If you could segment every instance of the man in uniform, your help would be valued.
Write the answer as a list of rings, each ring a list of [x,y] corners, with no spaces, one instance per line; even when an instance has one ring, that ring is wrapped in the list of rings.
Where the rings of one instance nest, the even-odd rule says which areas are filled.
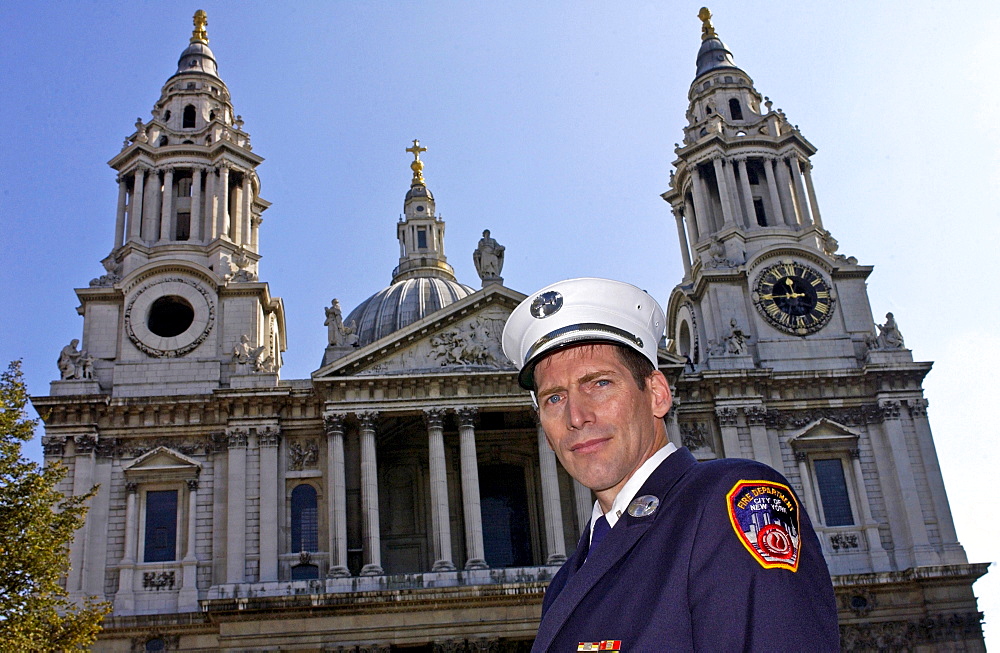
[[[549,585],[542,607],[542,619],[533,650],[709,651],[839,651],[837,615],[831,581],[817,537],[788,481],[774,469],[755,461],[731,458],[700,463],[685,449],[668,442],[664,419],[673,401],[667,380],[657,368],[657,347],[664,330],[664,312],[647,293],[629,284],[602,279],[574,279],[553,284],[530,296],[513,311],[503,333],[503,350],[519,369],[519,385],[531,391],[549,444],[569,474],[597,495],[591,519],[574,552]]]

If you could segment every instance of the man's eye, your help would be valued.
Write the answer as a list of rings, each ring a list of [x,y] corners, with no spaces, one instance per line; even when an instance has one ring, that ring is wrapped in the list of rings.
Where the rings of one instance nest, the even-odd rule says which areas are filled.
[[[609,385],[610,385],[611,381],[607,379],[600,379],[595,382],[596,386],[603,387]]]
[[[545,398],[544,402],[551,405],[558,403],[561,399],[560,395],[554,394],[556,395],[551,395]]]

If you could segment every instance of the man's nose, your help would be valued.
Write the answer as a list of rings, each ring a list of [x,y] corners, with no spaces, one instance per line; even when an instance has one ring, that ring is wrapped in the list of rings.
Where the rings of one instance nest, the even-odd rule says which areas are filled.
[[[568,407],[567,413],[568,428],[578,430],[583,428],[594,421],[594,415],[591,403],[587,398],[580,393],[576,393],[570,392],[567,397]]]

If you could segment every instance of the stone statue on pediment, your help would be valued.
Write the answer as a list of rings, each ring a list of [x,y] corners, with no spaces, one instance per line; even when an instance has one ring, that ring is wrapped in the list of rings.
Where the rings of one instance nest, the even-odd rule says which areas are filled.
[[[903,337],[894,318],[894,314],[890,312],[886,314],[886,322],[882,325],[877,325],[879,333],[875,340],[876,349],[905,349]]]
[[[492,237],[490,230],[484,230],[477,248],[473,253],[474,263],[478,274],[485,285],[489,283],[502,282],[500,275],[503,265],[505,247],[501,245]]]

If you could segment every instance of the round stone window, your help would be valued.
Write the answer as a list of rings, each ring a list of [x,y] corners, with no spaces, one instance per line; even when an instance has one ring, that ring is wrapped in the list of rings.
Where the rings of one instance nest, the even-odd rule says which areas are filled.
[[[153,302],[150,308],[147,321],[148,330],[158,336],[166,338],[177,336],[182,334],[190,327],[194,320],[194,310],[190,302],[178,295],[161,296]]]

